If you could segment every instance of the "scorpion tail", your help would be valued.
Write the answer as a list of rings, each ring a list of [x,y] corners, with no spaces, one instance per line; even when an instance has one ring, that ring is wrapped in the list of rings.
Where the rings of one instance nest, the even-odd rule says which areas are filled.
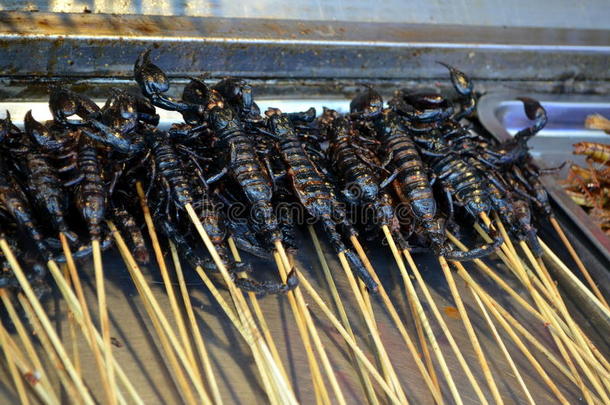
[[[524,110],[528,119],[533,120],[534,124],[527,128],[521,130],[514,135],[515,139],[526,142],[529,139],[538,133],[546,124],[548,119],[546,111],[538,101],[534,99],[526,97],[517,98],[524,103]]]
[[[500,235],[493,235],[494,239],[492,243],[481,246],[470,250],[465,252],[457,250],[452,250],[444,254],[445,258],[449,260],[460,261],[467,261],[482,258],[489,255],[499,248],[504,241]]]
[[[370,292],[375,293],[378,291],[378,286],[370,274],[364,266],[362,262],[358,256],[348,249],[343,251],[350,263],[350,266],[352,270],[365,284],[367,288]]]

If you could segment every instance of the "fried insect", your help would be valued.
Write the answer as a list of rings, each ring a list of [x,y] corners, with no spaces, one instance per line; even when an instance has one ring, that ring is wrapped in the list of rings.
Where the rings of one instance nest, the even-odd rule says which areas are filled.
[[[369,290],[376,291],[377,285],[357,256],[346,247],[337,229],[340,225],[344,229],[348,236],[357,235],[356,230],[347,218],[345,207],[337,198],[331,185],[315,165],[310,158],[293,126],[292,121],[312,121],[315,117],[315,110],[311,109],[304,113],[285,114],[278,109],[269,108],[265,113],[270,134],[276,139],[277,149],[286,167],[286,172],[289,179],[289,187],[298,200],[310,216],[321,222],[334,249],[338,253],[344,253],[351,263],[353,271],[366,285]]]

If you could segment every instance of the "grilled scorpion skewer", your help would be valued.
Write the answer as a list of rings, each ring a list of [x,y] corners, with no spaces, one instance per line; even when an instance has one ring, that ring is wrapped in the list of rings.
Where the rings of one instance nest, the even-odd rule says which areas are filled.
[[[268,119],[269,132],[276,140],[278,150],[286,168],[292,190],[301,204],[312,217],[319,220],[327,233],[334,250],[338,253],[344,253],[349,260],[353,271],[365,284],[370,291],[377,291],[377,285],[360,260],[353,252],[346,247],[342,240],[341,234],[337,231],[337,227],[341,226],[349,236],[357,235],[357,231],[349,221],[344,208],[338,199],[328,181],[313,163],[304,149],[301,141],[290,120],[299,118],[303,121],[313,120],[315,116],[315,110],[310,110],[300,116],[284,114],[278,109],[269,109],[265,113]]]
[[[242,123],[233,109],[228,105],[217,91],[208,87],[204,82],[194,78],[184,89],[183,98],[189,107],[173,105],[159,99],[158,94],[150,90],[162,87],[156,83],[167,83],[167,79],[160,69],[143,56],[142,62],[135,66],[136,78],[144,94],[154,104],[160,107],[181,112],[189,124],[197,125],[201,128],[209,125],[217,137],[215,149],[222,152],[225,165],[222,171],[208,181],[217,181],[227,174],[237,183],[251,205],[257,233],[265,236],[271,244],[281,243],[282,239],[281,231],[271,203],[272,197],[272,190],[269,177],[257,157],[252,138],[246,134]],[[296,273],[291,269],[285,282],[286,287],[279,288],[280,292],[297,286]]]

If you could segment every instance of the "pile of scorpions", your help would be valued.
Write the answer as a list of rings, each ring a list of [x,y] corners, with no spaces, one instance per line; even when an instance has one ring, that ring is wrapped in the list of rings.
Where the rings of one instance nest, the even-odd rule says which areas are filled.
[[[91,254],[91,240],[99,240],[104,248],[110,248],[112,239],[106,220],[116,224],[138,261],[145,264],[149,259],[136,185],[140,181],[146,193],[157,230],[173,242],[189,265],[216,272],[215,264],[203,250],[184,207],[191,204],[239,288],[261,294],[287,292],[299,283],[293,270],[284,282],[238,276],[253,269],[247,264],[233,260],[227,240],[231,236],[241,250],[267,259],[277,241],[296,251],[295,229],[300,223],[289,211],[276,209],[286,202],[300,207],[307,220],[316,220],[336,252],[345,254],[354,272],[372,292],[378,287],[349,243],[361,231],[373,237],[386,225],[401,249],[427,249],[450,260],[470,260],[491,254],[504,240],[491,227],[481,223],[482,214],[495,214],[508,227],[509,237],[526,241],[537,256],[541,253],[531,215],[534,211],[538,220],[552,215],[548,197],[538,178],[541,172],[531,161],[526,142],[546,125],[546,112],[535,99],[520,98],[532,125],[518,132],[509,143],[501,143],[471,130],[477,100],[468,76],[451,66],[447,68],[456,94],[452,99],[432,91],[398,90],[387,104],[372,87],[366,87],[351,100],[348,114],[325,108],[319,117],[314,109],[290,114],[273,107],[262,113],[253,99],[252,88],[244,79],[226,78],[212,85],[202,79],[192,78],[179,98],[169,97],[170,81],[164,72],[150,60],[150,51],[144,51],[135,62],[134,75],[140,91],[114,90],[102,108],[85,96],[61,86],[51,87],[49,105],[53,119],[42,124],[27,112],[23,131],[12,123],[9,113],[0,123],[0,231],[27,269],[31,283],[43,283],[46,260],[65,261],[58,235],[65,236],[78,259]],[[456,230],[458,221],[479,223],[493,239],[464,253],[447,239],[447,230]],[[160,130],[156,107],[180,113],[184,121]],[[4,257],[0,257],[3,268],[0,287],[18,286]]]

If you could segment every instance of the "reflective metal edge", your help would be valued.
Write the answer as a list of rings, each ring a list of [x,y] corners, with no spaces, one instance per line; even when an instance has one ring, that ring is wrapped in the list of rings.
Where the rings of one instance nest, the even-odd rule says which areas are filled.
[[[155,47],[154,59],[173,76],[186,76],[209,72],[215,75],[229,75],[264,78],[352,78],[423,79],[446,78],[446,70],[435,62],[439,60],[459,66],[475,79],[500,80],[562,80],[568,78],[587,80],[608,80],[607,58],[610,53],[610,31],[537,28],[472,27],[444,25],[243,19],[121,15],[0,12],[0,74],[5,77],[36,76],[123,77],[131,75],[134,60],[143,49]]]
[[[610,261],[610,239],[604,233],[590,218],[583,209],[573,202],[571,198],[566,194],[553,176],[541,176],[541,179],[549,194],[557,204],[592,242],[606,258]],[[503,125],[496,113],[497,108],[502,101],[513,100],[518,96],[523,95],[518,93],[493,93],[481,97],[478,104],[478,116],[483,126],[495,137],[500,141],[507,140],[511,138],[510,134]],[[539,100],[543,105],[547,102],[553,102],[564,101],[568,98],[574,102],[592,100],[589,96],[575,97],[571,96],[567,97],[562,97],[555,95],[534,94],[528,96]],[[539,161],[539,160],[535,162],[543,168],[545,164]]]

